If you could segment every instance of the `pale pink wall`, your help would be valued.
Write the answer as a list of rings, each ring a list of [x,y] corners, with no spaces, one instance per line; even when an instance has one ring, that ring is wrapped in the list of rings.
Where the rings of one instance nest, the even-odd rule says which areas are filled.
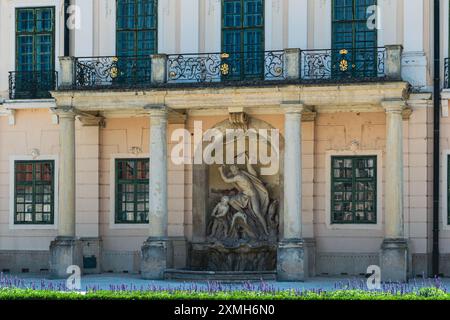
[[[112,156],[119,154],[124,158],[131,158],[135,157],[130,151],[132,147],[141,147],[142,153],[136,157],[142,157],[149,155],[149,117],[137,117],[135,118],[117,118],[107,119],[105,128],[100,128],[100,167],[99,177],[100,185],[100,235],[103,241],[103,248],[106,250],[129,251],[139,251],[143,243],[148,236],[148,229],[144,226],[131,227],[126,229],[120,228],[112,228],[111,221],[112,209],[110,203],[110,195],[111,181],[110,168]],[[184,179],[184,166],[176,166],[169,161],[168,164],[168,192],[169,224],[168,229],[169,237],[184,237],[184,207],[185,203],[184,190],[185,186]],[[184,126],[176,124],[169,124],[168,129],[168,143],[172,130]],[[171,144],[169,143],[168,151],[170,152]]]
[[[330,230],[325,223],[325,160],[325,153],[330,150],[348,150],[352,140],[358,140],[362,150],[382,150],[384,155],[385,139],[385,113],[351,113],[319,114],[314,122],[303,122],[303,220],[305,237],[316,237],[318,252],[378,252],[383,236],[382,228],[378,230]],[[92,127],[82,127],[77,120],[77,235],[86,237],[99,236],[103,238],[103,245],[106,250],[125,251],[138,251],[147,236],[147,228],[128,229],[112,229],[110,223],[110,161],[113,153],[131,157],[130,148],[136,146],[141,148],[143,154],[148,154],[149,138],[149,121],[147,117],[107,119],[106,128]],[[0,249],[32,249],[47,250],[50,242],[56,235],[56,230],[31,231],[9,230],[9,157],[13,155],[29,155],[33,148],[39,149],[42,155],[58,155],[58,125],[52,123],[49,110],[19,110],[16,114],[16,126],[9,125],[6,117],[0,117]],[[404,121],[405,183],[405,229],[411,241],[412,252],[423,253],[429,243],[426,237],[430,234],[429,225],[430,199],[429,148],[430,140],[426,136],[430,123],[426,108],[414,108],[410,121]],[[169,236],[192,238],[192,166],[175,166],[169,161]],[[202,120],[205,131],[228,118],[225,116],[188,117],[186,128],[192,130],[194,120]],[[284,115],[251,115],[280,129],[283,135]],[[446,125],[449,120],[443,119],[442,148],[450,149],[448,141],[450,133]],[[442,251],[447,253],[450,246],[450,231],[442,231]],[[169,124],[169,138],[173,129],[184,127],[184,124]]]
[[[39,149],[41,156],[53,156],[58,154],[59,150],[59,144],[58,125],[52,124],[51,117],[49,110],[34,109],[36,110],[18,110],[16,113],[16,124],[13,126],[8,124],[8,117],[0,117],[0,250],[48,250],[50,243],[56,235],[56,230],[13,230],[9,228],[10,218],[10,212],[9,208],[11,199],[10,198],[10,156],[30,156],[32,149]]]

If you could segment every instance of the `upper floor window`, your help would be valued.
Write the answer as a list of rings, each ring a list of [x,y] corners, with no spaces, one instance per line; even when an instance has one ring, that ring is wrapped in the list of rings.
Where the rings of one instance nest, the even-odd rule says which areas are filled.
[[[53,224],[54,220],[54,161],[47,160],[45,161],[15,161],[14,166],[15,179],[14,206],[14,224]]]
[[[116,25],[116,53],[118,60],[116,64],[118,73],[114,80],[115,82],[136,83],[143,83],[151,81],[151,62],[149,55],[157,53],[157,0],[117,0]]]
[[[222,52],[227,53],[230,57],[226,60],[230,67],[229,71],[228,78],[233,79],[239,79],[264,78],[264,0],[222,0]]]
[[[335,224],[377,224],[376,216],[377,190],[377,156],[333,156],[331,159],[331,222]]]
[[[149,55],[157,52],[157,0],[117,0],[117,56],[128,56]]]
[[[377,0],[333,0],[332,27],[332,42],[333,56],[334,76],[347,76],[350,72],[353,76],[364,77],[372,77],[377,75],[377,32],[376,28],[372,28],[368,21],[374,10]]]
[[[119,224],[148,223],[149,201],[149,158],[143,159],[117,159],[115,164],[116,182],[116,213],[115,222]]]
[[[16,66],[15,73],[11,74],[14,78],[14,88],[9,88],[14,90],[14,98],[40,98],[49,96],[48,91],[54,88],[56,77],[54,72],[55,66],[55,7],[37,7],[35,8],[20,8],[16,9]]]

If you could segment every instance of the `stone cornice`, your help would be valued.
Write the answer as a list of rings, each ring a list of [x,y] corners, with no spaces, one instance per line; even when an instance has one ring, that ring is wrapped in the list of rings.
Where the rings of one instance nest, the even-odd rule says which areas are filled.
[[[257,108],[261,110],[277,108],[285,101],[302,101],[305,106],[314,107],[314,112],[383,112],[381,101],[392,99],[405,99],[408,95],[408,84],[404,82],[385,82],[383,83],[373,83],[338,85],[295,85],[252,87],[224,87],[218,88],[206,87],[202,88],[166,89],[156,88],[143,91],[118,91],[114,90],[92,91],[88,90],[82,91],[55,91],[51,93],[56,100],[58,105],[71,105],[82,111],[112,111],[117,110],[142,111],[145,106],[154,105],[164,105],[174,110],[181,109],[191,110],[200,109],[217,109],[234,107]]]

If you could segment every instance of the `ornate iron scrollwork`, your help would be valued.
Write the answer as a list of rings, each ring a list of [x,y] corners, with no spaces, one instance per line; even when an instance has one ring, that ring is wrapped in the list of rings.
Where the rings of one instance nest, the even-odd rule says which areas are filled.
[[[260,61],[259,65],[261,70],[257,73],[259,80],[285,80],[284,55],[284,51],[267,51],[260,54],[258,52],[244,53],[219,53],[189,54],[169,55],[167,61],[168,83],[188,83],[197,82],[201,83],[208,82],[235,81],[255,80],[255,74],[248,75],[244,72],[237,73],[236,70],[241,70],[243,66],[249,58],[254,62]]]
[[[57,77],[58,75],[56,71],[50,70],[52,71],[15,71],[9,72],[9,95],[10,99],[42,99],[51,97],[50,91],[55,90],[57,86]]]
[[[309,82],[318,82],[342,80],[347,81],[356,81],[376,79],[381,80],[386,77],[385,70],[385,66],[386,52],[385,48],[356,48],[350,49],[342,48],[344,49],[310,50],[305,50],[301,51],[301,80]]]
[[[113,87],[135,87],[151,84],[151,58],[148,56],[123,56],[119,57],[113,56],[104,57],[92,57],[76,58],[75,65],[75,87],[80,88]]]

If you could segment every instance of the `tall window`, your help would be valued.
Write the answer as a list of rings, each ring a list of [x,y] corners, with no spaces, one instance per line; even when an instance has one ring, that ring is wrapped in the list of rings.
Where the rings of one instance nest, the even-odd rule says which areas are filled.
[[[54,7],[41,7],[37,8],[16,8],[16,98],[28,98],[30,94],[37,98],[48,96],[48,91],[53,89],[55,81],[54,66],[55,47],[54,43],[55,21]]]
[[[149,159],[117,159],[115,164],[116,180],[116,213],[115,222],[119,224],[148,223],[149,199]]]
[[[331,222],[337,224],[350,224],[354,223],[365,224],[374,224],[377,222],[376,217],[377,174],[376,170],[377,166],[377,160],[376,156],[333,156],[331,160]]]
[[[151,65],[149,55],[157,53],[157,0],[116,0],[117,8],[116,45],[116,54],[119,58],[117,63],[120,71],[119,80],[141,82],[150,81]]]
[[[264,0],[222,0],[222,52],[229,55],[227,62],[229,69],[228,79],[240,79],[263,78],[264,74]]]
[[[14,209],[15,215],[14,220],[15,224],[53,224],[54,220],[54,161],[15,161],[15,180]]]
[[[359,76],[377,76],[377,31],[368,24],[368,20],[374,12],[373,6],[377,4],[377,0],[333,0],[332,29],[333,68],[334,76],[351,74]]]

